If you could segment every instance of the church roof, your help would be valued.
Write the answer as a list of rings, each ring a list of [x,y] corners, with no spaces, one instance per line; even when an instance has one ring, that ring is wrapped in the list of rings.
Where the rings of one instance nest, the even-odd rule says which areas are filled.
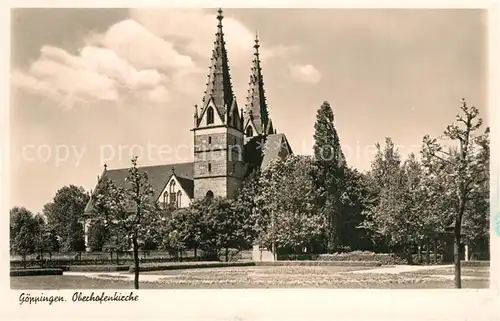
[[[229,69],[229,65],[222,27],[222,23],[223,17],[221,8],[219,9],[217,18],[219,22],[217,26],[216,40],[214,42],[214,47],[212,54],[208,77],[207,86],[203,100],[201,115],[207,107],[211,100],[220,114],[224,120],[228,111],[235,102]]]
[[[193,182],[193,162],[188,163],[184,163],[160,165],[139,167],[139,171],[143,173],[146,172],[148,175],[148,179],[154,190],[153,200],[158,199],[166,184],[174,172],[182,188],[186,191],[186,192],[191,199],[194,195]],[[112,180],[117,187],[125,188],[129,184],[126,180],[129,168],[123,168],[119,169],[105,170],[100,177],[107,177]],[[93,210],[92,199],[90,199],[86,206],[84,213],[89,215]],[[99,187],[99,182],[96,189],[96,191]]]
[[[245,107],[245,126],[251,119],[258,134],[267,134],[267,129],[269,120],[268,109],[265,94],[262,71],[259,52],[259,46],[260,48],[258,37],[256,36],[254,48],[255,48],[254,57],[252,64],[247,100]]]
[[[279,158],[283,158],[288,155],[293,154],[292,150],[284,133],[279,134],[275,134],[255,136],[247,141],[244,152],[249,167],[247,173],[251,172],[257,168],[264,169],[270,164],[272,160]]]

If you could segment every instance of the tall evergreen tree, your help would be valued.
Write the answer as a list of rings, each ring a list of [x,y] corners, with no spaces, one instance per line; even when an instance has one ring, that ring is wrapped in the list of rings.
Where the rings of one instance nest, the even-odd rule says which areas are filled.
[[[316,118],[314,138],[315,142],[314,146],[315,166],[313,173],[313,179],[316,190],[316,204],[327,220],[326,241],[326,245],[329,252],[334,251],[335,247],[342,243],[342,238],[341,234],[342,228],[342,197],[344,181],[344,174],[346,163],[340,144],[339,137],[335,128],[333,111],[329,103],[325,101],[318,110]]]

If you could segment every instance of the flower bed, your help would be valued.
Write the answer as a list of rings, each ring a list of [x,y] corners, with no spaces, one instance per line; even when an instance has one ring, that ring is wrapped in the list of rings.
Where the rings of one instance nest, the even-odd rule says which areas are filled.
[[[18,277],[21,276],[32,276],[53,275],[63,275],[63,270],[61,269],[52,268],[49,268],[45,269],[11,269],[10,272],[10,276]]]
[[[173,270],[182,269],[205,268],[232,267],[249,266],[253,266],[256,264],[253,262],[219,262],[216,261],[212,262],[187,262],[156,264],[146,264],[140,266],[140,271],[150,271]],[[135,267],[131,266],[128,271],[131,273],[135,272]]]

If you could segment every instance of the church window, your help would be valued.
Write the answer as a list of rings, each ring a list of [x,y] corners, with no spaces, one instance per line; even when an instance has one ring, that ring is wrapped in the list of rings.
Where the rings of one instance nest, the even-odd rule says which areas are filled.
[[[212,167],[210,162],[209,164],[208,162],[208,171],[211,172]]]
[[[237,110],[234,110],[233,113],[233,126],[236,128],[240,127],[238,125],[238,114]]]
[[[174,205],[176,204],[176,200],[175,187],[176,184],[174,180],[172,180],[169,187],[170,200],[170,204]]]
[[[251,126],[248,126],[246,132],[246,136],[248,137],[252,137],[253,135],[253,130]]]
[[[164,209],[168,203],[168,192],[165,192],[163,195],[163,203]]]
[[[236,172],[236,163],[233,163],[232,166],[232,173],[235,174]]]
[[[207,190],[206,197],[208,199],[212,199],[214,197],[214,193],[210,190],[208,192]]]
[[[214,111],[212,107],[209,107],[207,111],[207,125],[213,124],[214,122]]]
[[[208,138],[208,144],[211,144],[212,143],[212,139],[210,135]]]
[[[181,207],[181,202],[182,192],[179,190],[177,193],[177,207],[181,208],[179,207]]]

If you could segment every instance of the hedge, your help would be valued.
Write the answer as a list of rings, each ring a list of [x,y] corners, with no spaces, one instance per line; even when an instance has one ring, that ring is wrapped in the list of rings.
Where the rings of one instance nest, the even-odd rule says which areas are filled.
[[[466,267],[490,267],[490,261],[477,261],[473,260],[475,261],[461,261],[461,266]]]
[[[369,267],[374,267],[383,265],[377,261],[331,261],[311,260],[295,261],[283,261],[255,262],[255,265],[260,266],[346,266]]]
[[[108,259],[107,260],[99,259],[93,259],[77,260],[70,258],[63,258],[55,260],[34,260],[26,261],[26,266],[46,267],[61,266],[67,266],[76,265],[81,266],[88,265],[92,266],[97,265],[109,265],[115,263],[116,259],[112,261]],[[177,259],[173,258],[147,258],[145,259],[141,258],[140,261],[142,263],[158,263],[177,262]],[[135,260],[128,258],[119,258],[119,264],[128,265],[133,264]],[[20,260],[10,260],[11,267],[24,267],[24,263]],[[197,260],[192,257],[182,258],[180,262],[192,262]]]
[[[66,271],[77,272],[113,272],[128,271],[130,267],[129,265],[81,265],[83,266],[77,265],[72,265],[70,266],[66,266]]]
[[[354,251],[352,252],[343,253],[325,254],[321,254],[317,256],[316,260],[323,261],[356,261],[360,262],[367,261],[377,261],[384,265],[406,264],[406,260],[393,253],[377,253],[365,251]]]
[[[220,262],[215,261],[211,262],[183,262],[167,264],[148,264],[140,266],[140,272],[147,271],[173,270],[183,269],[204,268],[234,267],[255,266],[255,262]],[[135,272],[135,267],[131,266],[128,271],[131,273]]]
[[[57,275],[63,275],[63,269],[49,268],[47,269],[11,269],[10,272],[10,276],[18,277],[21,276],[36,276]]]

